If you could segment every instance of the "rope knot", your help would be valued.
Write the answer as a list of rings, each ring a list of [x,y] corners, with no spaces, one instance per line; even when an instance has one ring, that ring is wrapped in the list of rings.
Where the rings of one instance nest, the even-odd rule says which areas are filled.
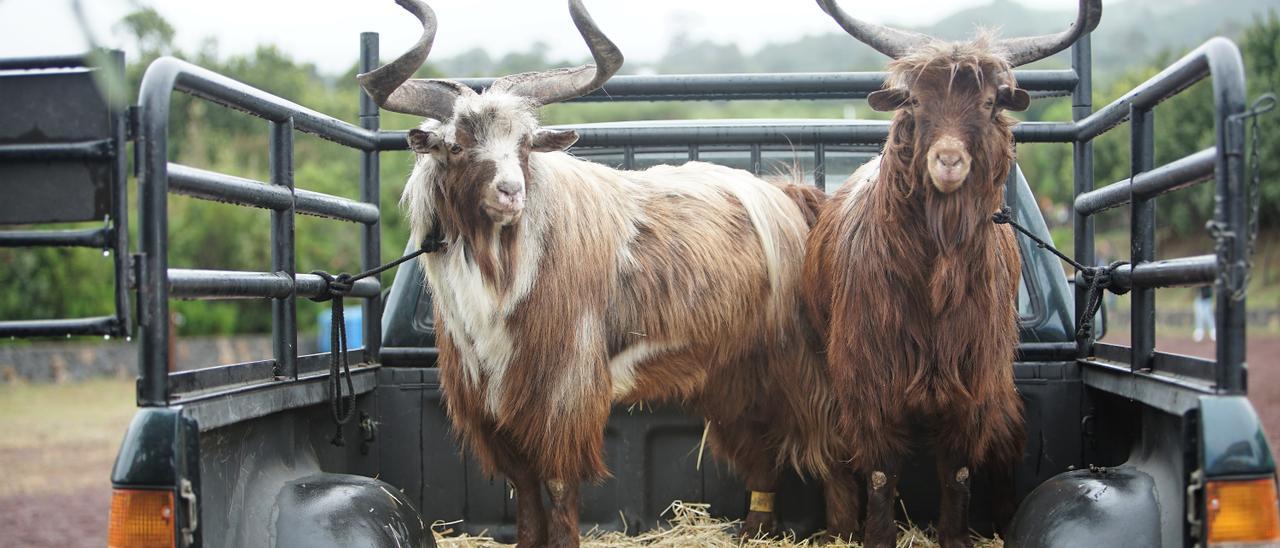
[[[1120,295],[1127,293],[1132,288],[1126,287],[1117,288],[1114,284],[1113,274],[1119,267],[1130,264],[1126,261],[1115,261],[1106,266],[1100,266],[1086,267],[1080,270],[1080,276],[1087,288],[1088,300],[1085,310],[1084,317],[1078,319],[1079,326],[1076,333],[1077,339],[1087,339],[1093,337],[1093,323],[1096,315],[1102,304],[1104,292],[1108,290],[1115,294]]]
[[[992,214],[992,222],[996,224],[1009,224],[1012,219],[1010,210],[1008,206],[1002,206],[999,211]]]

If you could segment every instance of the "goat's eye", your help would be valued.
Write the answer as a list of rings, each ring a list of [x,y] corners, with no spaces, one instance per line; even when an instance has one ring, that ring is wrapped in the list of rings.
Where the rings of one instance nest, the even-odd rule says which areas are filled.
[[[911,97],[909,102],[911,107],[918,107],[920,104],[919,99],[915,97]]]
[[[994,99],[986,99],[984,103],[984,107],[990,109],[988,108],[993,108],[995,103]]]
[[[449,152],[455,155],[461,153],[463,149],[460,145],[454,143],[449,145]]]

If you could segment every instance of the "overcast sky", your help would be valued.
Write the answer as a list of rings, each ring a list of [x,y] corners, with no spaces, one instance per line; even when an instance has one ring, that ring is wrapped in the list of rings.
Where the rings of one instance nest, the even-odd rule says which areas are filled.
[[[420,31],[417,21],[389,0],[152,0],[151,4],[176,28],[178,45],[185,51],[196,51],[204,38],[215,37],[221,55],[251,51],[258,44],[274,43],[297,59],[315,63],[326,73],[340,73],[355,62],[360,31],[379,31],[385,60],[414,42]],[[611,36],[630,60],[651,62],[663,53],[671,37],[681,32],[711,40],[736,43],[749,53],[769,42],[834,31],[837,27],[812,0],[587,0],[587,6],[603,30]],[[433,0],[440,23],[434,53],[448,56],[479,46],[494,54],[527,50],[529,44],[540,40],[550,45],[552,58],[585,58],[586,51],[570,21],[564,0]],[[0,57],[83,52],[87,43],[74,23],[69,0],[0,0]],[[991,0],[844,0],[842,5],[870,21],[927,24],[961,8],[987,3]],[[97,39],[108,46],[130,48],[112,26],[133,8],[139,0],[83,0]],[[1071,0],[1020,0],[1023,4],[1067,10],[1075,5]]]

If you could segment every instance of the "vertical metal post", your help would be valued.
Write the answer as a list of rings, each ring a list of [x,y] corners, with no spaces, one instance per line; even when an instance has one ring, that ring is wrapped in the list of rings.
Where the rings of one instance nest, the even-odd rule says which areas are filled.
[[[826,188],[825,157],[825,143],[819,142],[814,143],[814,185],[820,190],[825,192]]]
[[[699,146],[695,144],[691,144],[688,148],[688,161],[698,161],[700,156]]]
[[[1134,287],[1131,294],[1131,320],[1132,370],[1151,370],[1155,339],[1155,287]],[[1131,219],[1130,223],[1131,241],[1131,254],[1130,261],[1134,267],[1155,260],[1156,197],[1142,199],[1131,195]],[[1154,112],[1149,109],[1130,108],[1131,145],[1131,177],[1153,168],[1154,146]]]
[[[762,154],[761,145],[755,143],[750,146],[750,159],[751,173],[758,176],[760,175],[762,167]]]
[[[633,145],[625,145],[623,148],[623,169],[627,170],[631,170],[635,169],[635,150]]]
[[[1216,298],[1217,364],[1215,374],[1216,388],[1220,393],[1243,394],[1247,391],[1247,346],[1246,301],[1244,289],[1249,234],[1246,219],[1247,197],[1247,182],[1245,176],[1245,123],[1231,117],[1244,110],[1245,87],[1243,74],[1223,70],[1220,77],[1214,75],[1216,147],[1219,152],[1215,169],[1216,194],[1214,220],[1227,235],[1221,235],[1215,247],[1221,271],[1215,283]],[[1242,290],[1238,299],[1232,294],[1235,286]],[[1233,63],[1225,66],[1241,66],[1238,56]]]
[[[380,361],[382,304],[380,295],[365,298],[363,317],[363,339],[366,361]],[[375,148],[362,151],[361,176],[361,200],[380,208],[380,151]],[[367,270],[381,265],[380,221],[363,226],[363,268]],[[377,33],[365,32],[360,35],[360,72],[369,72],[379,65],[379,37]],[[361,91],[359,95],[359,120],[361,128],[376,131],[380,128],[379,109],[370,96]],[[375,277],[381,285],[381,274]]]
[[[139,102],[140,132],[135,146],[139,147],[139,212],[142,220],[139,224],[140,244],[142,255],[141,278],[138,282],[139,292],[139,377],[137,391],[138,406],[164,406],[167,402],[167,372],[170,358],[167,262],[167,133],[171,86],[155,86],[144,75]]]
[[[296,292],[291,292],[287,297],[272,299],[272,327],[274,360],[273,373],[275,377],[297,378],[297,345]],[[293,121],[291,117],[282,122],[270,122],[269,145],[270,184],[288,188],[291,194],[294,188],[293,153]],[[292,206],[284,211],[271,211],[272,269],[274,273],[287,275],[290,280],[295,279],[295,212]]]
[[[119,333],[126,336],[131,332],[132,315],[130,309],[129,288],[130,250],[129,245],[127,155],[124,148],[127,139],[126,130],[128,122],[128,108],[123,105],[113,105],[117,110],[113,112],[114,136],[121,149],[117,151],[115,170],[116,187],[113,189],[112,206],[111,232],[108,236],[115,251],[113,262],[115,277],[115,300],[117,327]],[[115,50],[110,52],[111,66],[99,69],[112,71],[119,82],[125,82],[125,60],[123,51]]]
[[[1072,93],[1072,119],[1077,122],[1092,114],[1092,91],[1091,36],[1085,33],[1072,47],[1072,66],[1078,77],[1077,84]],[[1078,140],[1073,141],[1074,196],[1093,190],[1093,142]],[[1094,233],[1094,222],[1093,217],[1077,213],[1073,207],[1073,222],[1074,254],[1079,263],[1090,265],[1095,264]],[[1085,313],[1088,300],[1087,292],[1079,283],[1079,273],[1075,273],[1078,281],[1075,287],[1075,318],[1079,321]],[[1081,358],[1091,354],[1093,339],[1077,340],[1077,353]]]

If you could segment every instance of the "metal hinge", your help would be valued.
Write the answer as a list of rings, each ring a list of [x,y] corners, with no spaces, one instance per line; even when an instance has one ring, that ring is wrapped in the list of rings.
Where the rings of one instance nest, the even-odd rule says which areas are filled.
[[[192,484],[188,479],[182,478],[179,484],[179,496],[183,500],[187,510],[187,518],[184,527],[181,529],[184,545],[189,546],[193,544],[195,539],[194,534],[198,527],[198,517],[197,500],[193,490]]]
[[[1189,532],[1192,539],[1197,539],[1194,546],[1198,547],[1202,545],[1199,540],[1203,532],[1203,522],[1199,515],[1198,494],[1202,491],[1204,483],[1203,474],[1201,470],[1197,469],[1190,474],[1190,479],[1188,487],[1186,489],[1186,517],[1189,527]]]

